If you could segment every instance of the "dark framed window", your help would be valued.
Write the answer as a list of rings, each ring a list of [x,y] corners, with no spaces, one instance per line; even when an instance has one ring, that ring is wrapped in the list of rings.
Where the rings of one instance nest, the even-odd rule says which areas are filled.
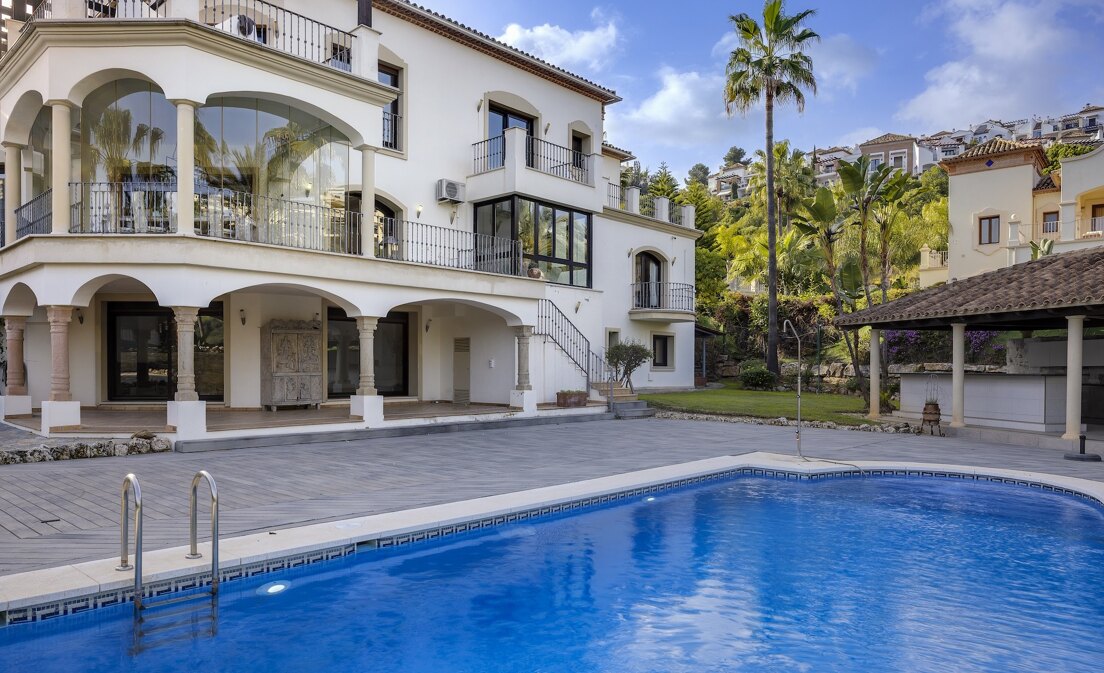
[[[1000,216],[979,217],[979,243],[983,245],[999,243]]]
[[[1059,230],[1059,211],[1043,212],[1043,233],[1057,233]]]
[[[401,95],[383,108],[383,147],[390,149],[400,149],[401,141],[401,124],[400,105]],[[378,82],[401,90],[401,71],[397,68],[380,63],[378,67]]]
[[[475,205],[475,233],[520,241],[525,269],[537,268],[549,282],[590,288],[592,281],[590,270],[591,265],[592,217],[589,213],[558,205],[535,200],[522,196],[512,196]]]
[[[671,368],[671,353],[673,342],[673,337],[669,335],[654,334],[652,337],[652,347],[653,353],[652,366],[655,368]]]

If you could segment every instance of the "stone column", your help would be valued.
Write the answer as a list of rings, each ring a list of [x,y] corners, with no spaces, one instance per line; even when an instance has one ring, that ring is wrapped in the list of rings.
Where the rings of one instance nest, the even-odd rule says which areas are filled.
[[[378,395],[375,386],[374,363],[374,335],[379,319],[375,317],[357,317],[356,321],[360,340],[360,371],[358,388],[356,392],[357,396],[369,397]]]
[[[361,255],[367,257],[375,257],[376,228],[375,223],[375,166],[376,148],[367,145],[363,145],[358,148],[361,153],[361,168],[362,172],[361,189],[361,204],[360,251]]]
[[[517,357],[517,384],[515,390],[520,391],[531,391],[532,389],[530,378],[530,345],[533,328],[532,326],[518,326],[516,330],[518,348]]]
[[[1066,380],[1066,429],[1061,439],[1074,440],[1078,439],[1081,433],[1082,389],[1083,342],[1083,335],[1085,316],[1068,316],[1067,321],[1067,357]]]
[[[177,112],[177,182],[176,231],[186,236],[195,236],[195,231],[195,113],[199,104],[193,101],[182,99],[172,100]]]
[[[54,100],[47,103],[51,108],[52,116],[51,136],[52,164],[51,176],[52,194],[51,204],[52,234],[68,234],[70,226],[70,188],[72,160],[72,152],[71,137],[72,133],[71,104],[65,100]]]
[[[877,329],[872,329],[870,335],[870,356],[869,389],[870,396],[869,405],[869,418],[876,419],[880,417],[880,385],[881,363],[880,340],[881,331]]]
[[[73,307],[69,306],[47,306],[47,315],[50,327],[51,353],[52,368],[51,373],[51,386],[49,396],[50,401],[71,401],[70,379],[69,329],[72,317]]]
[[[953,323],[952,328],[952,420],[950,426],[954,428],[960,428],[965,426],[964,417],[965,358],[965,323]]]
[[[7,371],[6,396],[22,396],[27,394],[26,381],[26,373],[24,367],[24,337],[27,318],[22,316],[4,316],[7,360]]]
[[[173,307],[177,333],[177,390],[174,399],[179,402],[190,402],[199,400],[196,385],[194,358],[194,352],[195,332],[199,309],[191,307]]]
[[[666,222],[670,222],[670,200],[665,197],[655,197],[653,203],[654,210],[653,217],[656,219]]]
[[[21,179],[23,171],[22,164],[22,146],[17,144],[4,142],[3,145],[5,149],[5,184],[4,195],[5,203],[4,212],[5,242],[7,246],[13,244],[17,237],[17,225],[15,212],[21,205]]]
[[[640,214],[640,200],[641,192],[639,187],[632,186],[625,189],[625,197],[626,211],[635,214]]]

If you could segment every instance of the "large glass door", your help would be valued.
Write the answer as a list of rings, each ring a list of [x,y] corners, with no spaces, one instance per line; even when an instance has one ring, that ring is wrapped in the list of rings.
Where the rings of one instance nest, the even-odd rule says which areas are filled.
[[[116,401],[167,401],[175,394],[175,340],[172,310],[153,303],[109,303],[108,308],[108,347],[109,399]]]
[[[635,308],[662,308],[662,293],[663,281],[662,274],[663,266],[659,259],[653,254],[646,252],[637,254],[636,275]]]
[[[507,128],[524,128],[527,136],[531,138],[534,134],[534,119],[497,106],[491,105],[488,112],[488,138],[490,142],[489,153],[489,168],[499,168],[504,165],[505,149],[504,135]],[[531,153],[527,147],[527,163],[532,166]]]
[[[375,383],[378,394],[385,396],[407,396],[409,392],[409,358],[408,353],[409,313],[396,312],[378,320],[374,341],[374,355]],[[327,392],[330,399],[347,398],[354,394],[359,384],[360,368],[359,335],[354,318],[349,318],[340,308],[332,307],[327,312]]]
[[[107,341],[108,399],[114,401],[167,401],[174,398],[176,390],[176,329],[172,310],[152,302],[108,302],[107,307]],[[222,302],[215,302],[209,308],[200,310],[194,345],[197,393],[203,400],[222,400],[224,395],[224,327]]]
[[[408,374],[408,343],[409,313],[392,313],[387,317],[379,320],[375,337],[375,366],[376,386],[380,395],[401,397],[409,395]]]

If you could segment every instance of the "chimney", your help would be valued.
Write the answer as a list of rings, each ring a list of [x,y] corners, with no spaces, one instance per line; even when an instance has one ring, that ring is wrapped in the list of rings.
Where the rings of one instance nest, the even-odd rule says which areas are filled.
[[[372,26],[372,0],[358,0],[358,25],[370,27]]]

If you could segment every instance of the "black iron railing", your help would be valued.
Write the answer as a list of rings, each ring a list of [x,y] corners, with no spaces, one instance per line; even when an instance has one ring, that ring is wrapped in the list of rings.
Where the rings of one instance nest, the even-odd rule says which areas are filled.
[[[383,124],[382,143],[385,148],[396,150],[401,149],[401,136],[402,116],[391,112],[383,111]]]
[[[347,72],[351,71],[352,58],[355,36],[349,33],[262,0],[202,0],[201,21],[207,25],[226,33],[310,61],[327,65]]]
[[[389,218],[381,218],[376,221],[376,254],[377,258],[426,264],[434,266],[516,276],[524,274],[520,241],[438,226]]]
[[[693,312],[695,308],[695,288],[694,284],[659,282],[636,282],[631,285],[633,308],[638,309],[664,310]]]
[[[141,182],[70,182],[71,208],[70,232],[86,234],[152,234],[171,233],[176,231],[175,209],[177,186],[176,181],[145,181]]]
[[[15,210],[16,223],[16,238],[20,239],[26,236],[52,233],[52,189],[48,189]]]
[[[91,0],[87,2],[87,18],[151,18],[166,17],[168,13],[168,3],[163,0],[124,0],[120,1],[100,0],[101,1]]]
[[[331,208],[279,198],[223,189],[214,190],[206,185],[196,185],[195,230],[197,235],[221,239],[260,243],[300,249],[349,254],[361,254],[361,231],[362,214],[342,208]]]
[[[613,370],[604,358],[591,350],[589,341],[567,316],[551,300],[541,299],[538,303],[538,317],[534,333],[550,338],[572,363],[586,376],[588,393],[593,383],[611,381],[614,375]]]
[[[627,210],[627,202],[624,190],[619,184],[609,184],[607,192],[607,202],[609,207],[621,210]]]
[[[527,163],[529,167],[541,172],[559,177],[586,185],[590,185],[591,157],[587,154],[533,137],[527,137],[528,144],[527,155]]]
[[[504,167],[505,153],[505,136],[497,136],[473,144],[473,174],[479,174],[489,172]]]

